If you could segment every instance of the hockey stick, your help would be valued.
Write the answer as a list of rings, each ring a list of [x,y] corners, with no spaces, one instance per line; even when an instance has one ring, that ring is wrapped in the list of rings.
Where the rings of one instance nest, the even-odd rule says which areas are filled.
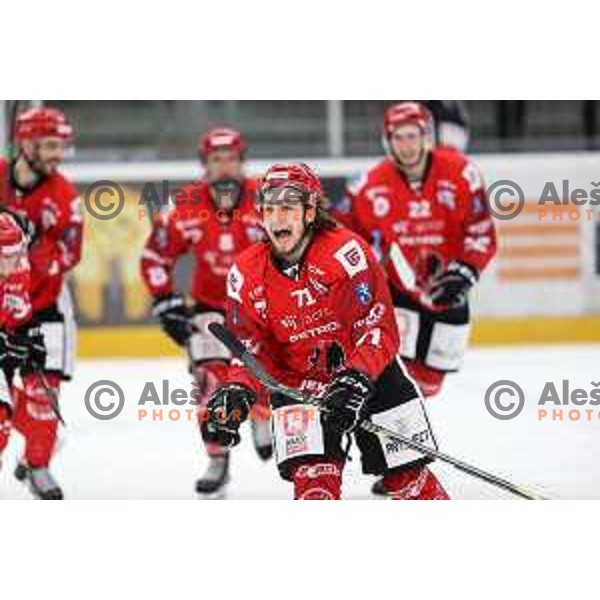
[[[40,381],[46,393],[51,399],[50,405],[53,412],[61,424],[66,428],[66,423],[63,418],[59,408],[58,397],[57,392],[49,384],[43,372],[39,369],[34,372]]]
[[[532,500],[542,500],[547,498],[516,484],[425,445],[402,435],[391,431],[368,420],[364,420],[359,424],[363,430],[376,435],[382,435],[413,450],[417,451],[431,459],[436,459],[449,464],[470,475],[525,499]],[[209,331],[227,347],[235,357],[239,359],[254,375],[264,386],[273,391],[281,393],[301,403],[319,405],[319,401],[307,397],[297,389],[283,385],[267,373],[259,362],[236,336],[221,324],[215,322],[208,325]]]

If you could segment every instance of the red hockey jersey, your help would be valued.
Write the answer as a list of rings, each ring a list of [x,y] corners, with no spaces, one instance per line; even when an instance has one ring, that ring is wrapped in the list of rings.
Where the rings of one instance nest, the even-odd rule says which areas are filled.
[[[274,263],[269,244],[265,242],[254,245],[238,256],[228,275],[227,284],[228,305],[227,316],[228,325],[252,350],[270,374],[286,384],[314,393],[320,393],[337,369],[342,367],[357,369],[375,380],[398,352],[399,339],[385,275],[368,246],[361,238],[343,227],[318,232],[307,249],[301,263],[285,271]],[[234,361],[229,371],[228,380],[248,385],[258,392],[261,387],[247,369]]]
[[[239,201],[230,216],[215,207],[208,184],[190,185],[179,195],[179,203],[166,213],[161,213],[155,222],[142,255],[141,268],[142,276],[151,294],[157,296],[174,291],[173,270],[178,257],[187,252],[192,252],[195,260],[195,267],[192,278],[191,293],[195,301],[216,310],[225,310],[225,286],[226,276],[237,254],[262,237],[262,229],[255,210],[255,201],[259,183],[253,179],[246,179],[243,184]]]
[[[60,173],[56,172],[42,179],[30,190],[24,192],[16,188],[10,174],[10,163],[4,159],[0,159],[0,201],[7,208],[26,217],[34,227],[33,242],[29,250],[29,260],[31,268],[31,300],[34,312],[50,307],[57,301],[66,274],[77,265],[81,257],[83,218],[81,203],[76,187]]]
[[[457,260],[468,264],[481,272],[496,253],[496,237],[494,224],[486,205],[484,183],[478,169],[458,152],[437,148],[432,151],[424,180],[418,184],[411,184],[390,158],[386,159],[376,166],[360,181],[349,189],[347,196],[335,212],[336,217],[371,243],[378,257],[383,261],[393,287],[419,301],[426,300],[432,277],[442,271],[450,261]]]
[[[29,321],[32,315],[32,308],[29,295],[30,279],[30,272],[29,263],[26,257],[23,257],[20,262],[16,270],[5,278],[0,278],[0,329],[8,331],[12,331],[21,325]]]

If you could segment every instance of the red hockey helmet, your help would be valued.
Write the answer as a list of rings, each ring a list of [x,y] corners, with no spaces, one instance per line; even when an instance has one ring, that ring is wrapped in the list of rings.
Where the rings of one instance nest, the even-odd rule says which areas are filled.
[[[260,194],[260,202],[262,203],[265,193],[272,189],[291,188],[300,191],[305,205],[315,207],[320,202],[323,195],[323,191],[319,177],[316,174],[309,166],[303,163],[296,164],[275,164],[268,169],[262,180]]]
[[[243,160],[246,149],[246,143],[240,132],[234,129],[222,127],[224,128],[214,128],[203,134],[200,139],[198,146],[198,152],[203,163],[211,153],[222,148],[228,148],[237,152]]]
[[[17,117],[15,129],[15,136],[16,140],[21,141],[25,139],[37,139],[45,137],[58,137],[68,141],[73,140],[73,128],[62,111],[55,108],[40,107],[42,108],[33,108],[21,114]]]
[[[387,109],[384,116],[384,135],[388,140],[396,129],[402,125],[409,124],[417,125],[425,136],[433,136],[433,118],[431,113],[427,107],[417,102],[403,102],[392,106]]]
[[[10,214],[5,212],[0,212],[0,257],[13,257],[20,254],[24,251],[26,243],[25,233]]]

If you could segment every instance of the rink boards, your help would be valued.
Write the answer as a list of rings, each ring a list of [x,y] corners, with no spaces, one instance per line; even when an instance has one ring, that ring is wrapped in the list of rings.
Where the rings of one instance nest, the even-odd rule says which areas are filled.
[[[600,219],[594,196],[600,195],[600,153],[557,153],[553,154],[522,154],[480,155],[473,158],[481,169],[488,187],[500,181],[502,190],[515,183],[522,191],[525,202],[519,215],[505,220],[497,219],[500,242],[499,255],[484,275],[474,297],[475,321],[472,338],[475,344],[600,341]],[[153,325],[149,315],[150,304],[139,276],[138,258],[150,227],[149,208],[159,206],[173,188],[185,185],[201,176],[196,161],[151,163],[70,164],[68,171],[81,187],[84,197],[98,180],[116,182],[125,197],[124,208],[116,218],[102,221],[86,214],[86,240],[83,260],[72,280],[81,328],[80,354],[86,356],[177,354],[178,350]],[[345,181],[358,177],[378,159],[371,158],[307,160],[320,172],[332,202],[342,200]],[[178,281],[184,287],[191,268],[190,261],[183,261],[177,272]],[[268,161],[249,161],[248,173],[263,173]],[[511,199],[505,190],[500,202],[509,203]]]

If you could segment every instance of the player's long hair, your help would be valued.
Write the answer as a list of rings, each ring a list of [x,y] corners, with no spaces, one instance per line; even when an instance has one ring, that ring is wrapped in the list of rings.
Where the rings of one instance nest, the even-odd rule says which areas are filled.
[[[315,220],[311,223],[311,227],[314,231],[331,230],[338,228],[340,224],[333,218],[329,212],[329,208],[331,204],[330,200],[325,195],[321,195],[317,202]]]

